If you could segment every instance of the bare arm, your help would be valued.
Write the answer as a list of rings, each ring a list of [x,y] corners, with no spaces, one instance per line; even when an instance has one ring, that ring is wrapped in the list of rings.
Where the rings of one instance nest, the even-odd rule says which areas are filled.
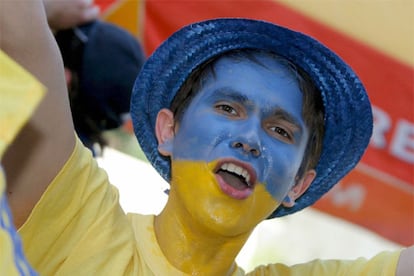
[[[48,22],[53,31],[70,28],[90,21],[98,18],[100,10],[98,5],[95,5],[93,0],[43,0],[45,6]]]
[[[414,246],[412,246],[408,248],[403,250],[400,256],[399,262],[398,262],[396,275],[399,276],[407,276],[414,275]]]
[[[75,139],[67,95],[67,90],[64,77],[63,64],[59,51],[47,22],[42,0],[22,0],[18,1],[0,0],[0,48],[27,69],[47,87],[48,93],[31,119],[5,154],[3,161],[6,173],[8,198],[16,226],[20,227],[25,221],[47,187],[66,161],[74,147]]]

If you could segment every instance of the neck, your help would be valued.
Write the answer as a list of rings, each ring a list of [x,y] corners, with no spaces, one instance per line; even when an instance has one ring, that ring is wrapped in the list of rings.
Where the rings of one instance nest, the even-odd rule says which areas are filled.
[[[164,209],[159,215],[155,217],[154,226],[155,232],[159,245],[165,256],[173,266],[186,273],[194,275],[231,275],[236,268],[235,258],[251,233],[235,236],[227,236],[221,235],[209,229],[197,221],[191,218],[190,214],[177,206],[171,195]]]

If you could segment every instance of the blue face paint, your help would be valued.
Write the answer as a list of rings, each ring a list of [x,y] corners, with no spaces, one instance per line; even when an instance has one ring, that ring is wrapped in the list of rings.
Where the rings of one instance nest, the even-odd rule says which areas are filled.
[[[228,159],[237,160],[249,165],[254,172],[256,183],[265,185],[266,189],[277,202],[281,202],[293,185],[299,167],[303,158],[309,133],[302,116],[302,94],[296,80],[286,68],[267,56],[257,54],[256,58],[265,66],[247,59],[237,60],[223,57],[214,65],[215,75],[210,74],[203,81],[203,85],[197,95],[192,101],[185,112],[172,143],[172,160],[180,160],[210,162]]]

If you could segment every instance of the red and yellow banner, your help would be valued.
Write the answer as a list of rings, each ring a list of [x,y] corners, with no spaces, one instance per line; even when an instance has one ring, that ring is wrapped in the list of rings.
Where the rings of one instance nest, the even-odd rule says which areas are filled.
[[[217,17],[243,17],[267,20],[305,33],[315,37],[337,53],[353,67],[364,83],[374,107],[374,133],[369,147],[360,164],[319,202],[314,206],[318,209],[368,228],[389,239],[403,245],[410,245],[414,243],[414,23],[409,11],[414,10],[414,2],[400,0],[390,1],[347,1],[311,0],[307,1],[231,0],[226,1],[176,0],[164,1],[158,0],[95,0],[102,5],[106,19],[127,28],[142,41],[147,54],[151,53],[162,41],[179,28],[192,22]]]

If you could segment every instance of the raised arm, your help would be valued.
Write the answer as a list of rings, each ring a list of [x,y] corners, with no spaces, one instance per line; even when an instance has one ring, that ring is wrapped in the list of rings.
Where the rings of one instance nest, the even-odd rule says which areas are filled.
[[[7,190],[9,201],[16,226],[20,227],[25,221],[33,208],[51,181],[59,171],[70,155],[75,143],[75,138],[67,96],[67,90],[64,77],[63,63],[56,43],[48,25],[42,0],[22,0],[18,1],[0,0],[0,45],[1,49],[28,70],[47,87],[48,92],[45,98],[29,122],[6,153],[3,160],[7,179]]]
[[[94,0],[43,0],[44,3],[48,21],[50,27],[55,31],[63,29],[71,28],[76,26],[93,20],[98,18],[100,10],[98,5],[94,4]]]

